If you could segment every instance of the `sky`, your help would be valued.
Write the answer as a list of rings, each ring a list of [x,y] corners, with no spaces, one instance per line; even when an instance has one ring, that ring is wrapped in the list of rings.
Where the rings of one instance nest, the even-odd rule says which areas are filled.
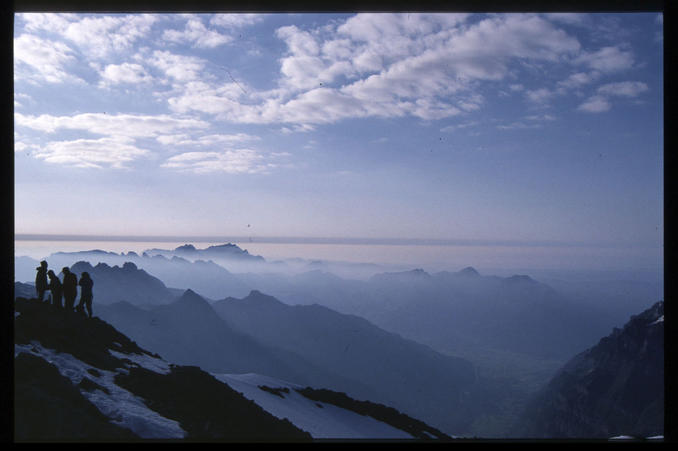
[[[520,14],[80,14],[30,13],[14,15],[15,234],[255,236],[581,243],[661,249],[663,242],[663,20],[659,13]]]

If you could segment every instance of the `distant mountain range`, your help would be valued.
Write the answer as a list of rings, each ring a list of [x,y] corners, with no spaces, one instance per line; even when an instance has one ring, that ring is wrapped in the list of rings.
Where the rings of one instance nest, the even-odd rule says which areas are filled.
[[[432,439],[451,440],[450,436],[390,407],[366,401],[356,401],[342,393],[303,386],[255,374],[211,374],[195,366],[176,365],[142,348],[107,323],[97,318],[90,319],[29,299],[19,298],[15,300],[14,401],[14,442],[56,441],[81,442],[133,442],[141,440],[161,440],[197,442],[307,442],[314,438],[427,440]]]
[[[556,438],[607,438],[621,436],[645,438],[664,435],[664,302],[659,302],[640,314],[633,316],[622,329],[615,328],[611,334],[601,339],[598,344],[573,357],[540,392],[530,404],[525,413],[517,423],[514,434],[519,437]]]
[[[367,280],[351,280],[319,269],[298,273],[269,271],[233,273],[213,261],[194,260],[178,256],[123,254],[96,251],[74,253],[55,253],[47,261],[57,272],[68,263],[78,275],[86,269],[94,278],[94,312],[145,347],[179,364],[197,365],[216,374],[248,372],[344,392],[354,397],[389,404],[453,435],[499,437],[511,433],[511,424],[537,389],[541,389],[567,360],[593,345],[614,326],[620,325],[630,314],[646,309],[652,301],[641,299],[630,281],[619,292],[610,284],[584,297],[561,281],[557,290],[526,275],[502,277],[484,275],[470,266],[457,272],[430,273],[421,269],[377,273]],[[16,274],[26,274],[23,280],[33,281],[38,261],[18,256],[15,260]],[[15,282],[15,296],[33,297],[35,290],[31,283]],[[231,245],[215,251],[241,254]],[[191,245],[177,251],[189,254],[199,251]],[[401,388],[404,380],[418,392]]]
[[[265,345],[278,347],[294,353],[349,381],[360,381],[368,389],[359,389],[354,382],[338,385],[337,389],[348,392],[355,396],[390,404],[447,431],[461,430],[468,417],[461,399],[470,392],[475,382],[475,369],[467,360],[443,355],[425,346],[383,330],[357,316],[341,314],[321,305],[290,306],[255,290],[243,299],[228,298],[213,304],[214,310],[233,328],[249,335]]]

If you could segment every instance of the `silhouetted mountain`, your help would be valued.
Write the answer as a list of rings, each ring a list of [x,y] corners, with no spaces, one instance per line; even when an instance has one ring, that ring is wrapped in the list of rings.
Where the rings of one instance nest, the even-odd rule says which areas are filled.
[[[263,344],[279,347],[295,353],[327,370],[346,379],[346,383],[336,387],[355,397],[386,403],[448,431],[462,431],[469,419],[460,400],[475,382],[474,368],[468,361],[440,354],[425,346],[385,331],[357,316],[341,314],[320,305],[304,305],[290,306],[258,291],[253,291],[244,299],[228,298],[213,304],[215,311],[232,327],[252,336]],[[353,381],[361,381],[366,387],[360,388]],[[327,385],[313,380],[316,385]]]
[[[135,263],[125,262],[122,267],[116,266],[112,267],[104,263],[99,263],[94,267],[89,262],[80,261],[71,266],[71,271],[80,279],[82,272],[88,272],[94,281],[93,294],[95,303],[109,304],[114,302],[125,301],[142,306],[163,304],[168,302],[173,298],[173,294],[161,280],[136,267]]]
[[[663,300],[640,314],[632,317],[622,329],[615,328],[611,334],[601,339],[598,344],[572,358],[556,375],[531,403],[516,429],[515,435],[521,437],[576,438],[607,438],[619,436],[650,437],[664,434],[664,339]]]
[[[286,420],[280,420],[198,367],[170,365],[159,356],[146,351],[105,322],[95,318],[91,319],[32,300],[20,298],[15,301],[14,418],[14,439],[19,442],[34,441],[133,441],[143,439],[176,439],[188,441],[309,441],[312,437]]]
[[[232,243],[227,243],[220,245],[215,245],[202,249],[198,249],[194,246],[190,244],[186,244],[178,247],[173,250],[155,249],[146,250],[145,253],[151,256],[156,255],[162,255],[166,257],[181,256],[186,258],[205,259],[215,259],[232,260],[242,262],[247,262],[264,263],[265,261],[263,257],[249,254],[249,252]]]
[[[257,373],[308,384],[321,379],[327,383],[322,386],[331,387],[345,382],[342,377],[331,373],[304,359],[293,351],[288,351],[273,345],[262,344],[247,334],[232,328],[220,318],[207,301],[191,290],[187,290],[181,297],[169,304],[146,309],[137,308],[128,303],[119,303],[99,307],[98,315],[146,348],[159,353],[173,362],[189,365],[197,365],[211,372],[226,373]]]
[[[152,255],[144,254],[140,256],[132,252],[118,254],[96,250],[69,253],[61,252],[55,253],[46,258],[50,268],[59,273],[64,266],[70,267],[77,262],[84,261],[94,266],[101,263],[111,266],[121,266],[129,262],[159,279],[168,287],[193,290],[211,299],[219,299],[225,296],[245,296],[252,288],[221,266],[211,261],[198,260],[194,262],[178,256],[167,258],[162,255]],[[16,257],[15,262],[15,281],[28,282],[34,280],[38,261],[25,257]]]

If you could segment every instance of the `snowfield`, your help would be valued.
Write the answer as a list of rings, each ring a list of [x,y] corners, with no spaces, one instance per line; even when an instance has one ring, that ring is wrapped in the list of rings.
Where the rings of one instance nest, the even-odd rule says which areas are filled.
[[[88,377],[102,387],[108,390],[108,394],[101,390],[88,391],[81,390],[82,395],[94,405],[115,424],[130,430],[142,438],[154,439],[163,438],[184,438],[186,433],[177,422],[163,417],[146,406],[143,400],[115,384],[114,379],[117,372],[102,370],[88,365],[67,353],[60,353],[50,349],[42,347],[39,342],[34,341],[29,345],[23,345],[15,344],[14,357],[23,352],[37,356],[56,366],[61,374],[71,380],[73,384],[78,385],[84,377]],[[156,372],[169,371],[167,363],[159,359],[148,356],[125,354],[114,351],[110,351],[114,356],[131,360],[137,365]],[[92,369],[101,375],[97,377],[87,372]],[[125,368],[118,371],[125,372]]]
[[[273,415],[281,419],[286,418],[299,428],[311,434],[312,438],[327,439],[414,439],[412,435],[372,418],[329,404],[313,401],[299,394],[295,389],[304,387],[292,383],[253,373],[243,374],[219,374],[211,373],[214,377],[225,383],[251,400]],[[276,389],[281,388],[287,388],[289,393],[281,392],[281,396],[259,389],[259,385],[265,386]]]

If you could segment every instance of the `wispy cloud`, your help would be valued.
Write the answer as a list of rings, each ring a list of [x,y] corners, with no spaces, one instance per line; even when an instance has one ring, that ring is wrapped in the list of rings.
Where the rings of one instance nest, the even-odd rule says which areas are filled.
[[[226,35],[207,28],[200,19],[191,19],[186,22],[184,30],[178,30],[172,29],[164,30],[162,37],[169,42],[180,43],[187,43],[196,48],[212,48],[229,43],[233,40],[232,36]]]
[[[74,51],[64,43],[47,40],[33,35],[24,34],[14,39],[15,79],[26,79],[33,82],[44,81],[50,83],[61,83],[79,79],[66,69],[66,65],[75,61]]]
[[[230,150],[203,152],[188,152],[173,156],[160,166],[170,169],[192,172],[198,174],[220,172],[231,174],[245,174],[266,173],[276,166],[276,164],[266,159],[264,155],[252,149],[235,149]]]
[[[149,150],[137,147],[131,138],[123,137],[105,137],[97,139],[80,139],[68,141],[53,141],[35,151],[34,156],[49,163],[88,168],[105,168],[124,169],[129,168],[128,163],[151,154]]]
[[[590,113],[596,113],[605,112],[610,110],[611,106],[607,99],[603,96],[599,95],[596,95],[589,98],[584,102],[578,106],[578,110]]]
[[[60,129],[81,130],[96,134],[115,136],[121,136],[133,138],[148,137],[154,137],[160,134],[167,134],[178,129],[201,129],[210,126],[207,122],[194,119],[184,119],[176,118],[166,115],[156,115],[158,116],[125,114],[110,115],[103,113],[88,113],[71,116],[56,116],[44,114],[38,116],[24,115],[20,113],[15,113],[15,121],[17,125],[48,133],[52,133]]]
[[[635,81],[623,81],[625,82],[610,83],[599,87],[598,92],[605,95],[612,96],[632,97],[636,97],[642,93],[647,91],[648,87],[646,83]]]

